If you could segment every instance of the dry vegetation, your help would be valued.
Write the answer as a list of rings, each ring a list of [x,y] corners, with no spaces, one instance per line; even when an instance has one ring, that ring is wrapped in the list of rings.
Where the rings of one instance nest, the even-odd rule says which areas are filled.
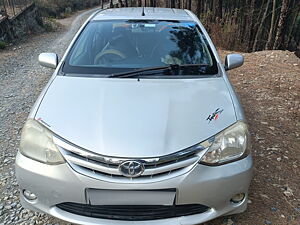
[[[72,12],[87,8],[94,7],[92,6],[100,5],[100,1],[98,0],[67,0],[69,1],[61,0],[35,0],[37,5],[38,6],[40,11],[43,16],[57,17],[62,18],[70,15]]]
[[[225,49],[247,52],[253,52],[257,50],[274,49],[279,49],[295,51],[298,48],[300,52],[300,0],[266,0],[262,1],[254,0],[246,0],[242,1],[230,0],[145,0],[119,0],[118,7],[137,6],[145,6],[180,8],[184,8],[192,10],[201,20],[209,32],[215,43]]]

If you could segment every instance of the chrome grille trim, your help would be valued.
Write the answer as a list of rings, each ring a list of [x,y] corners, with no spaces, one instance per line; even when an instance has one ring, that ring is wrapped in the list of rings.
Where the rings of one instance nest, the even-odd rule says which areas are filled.
[[[74,169],[74,170],[83,175],[96,179],[113,183],[128,183],[132,184],[149,183],[160,182],[158,181],[170,179],[175,177],[180,176],[190,171],[195,165],[195,164],[189,166],[179,170],[171,171],[165,174],[161,174],[149,176],[142,176],[135,178],[130,178],[119,175],[120,176],[115,176],[106,174],[98,173],[95,171],[90,170],[79,166],[74,164],[70,166]]]
[[[80,166],[94,170],[100,172],[115,175],[120,175],[118,168],[113,168],[102,166],[98,164],[92,163],[87,160],[83,160],[77,157],[70,155],[66,154],[65,157],[67,161]],[[143,176],[148,176],[163,173],[167,171],[177,170],[178,169],[184,167],[190,166],[190,165],[195,163],[195,162],[199,161],[199,157],[194,157],[183,161],[181,161],[175,164],[171,164],[155,168],[146,169],[142,175]]]
[[[142,176],[146,176],[158,174],[163,173],[167,171],[171,171],[175,170],[192,165],[193,164],[198,161],[199,161],[199,157],[194,157],[189,159],[176,163],[163,166],[152,169],[145,169],[144,174],[143,172]]]
[[[117,180],[122,182],[154,182],[154,180],[166,179],[181,175],[191,170],[197,163],[205,152],[206,149],[211,145],[211,141],[206,141],[199,144],[175,153],[163,156],[150,158],[130,158],[110,157],[97,154],[79,147],[56,136],[53,139],[54,143],[58,146],[65,159],[74,170],[82,174],[90,177],[113,182]],[[124,177],[119,170],[119,165],[125,161],[131,161],[135,160],[143,163],[145,170],[139,177],[132,178]]]
[[[105,156],[91,152],[91,151],[80,148],[80,147],[61,139],[61,138],[54,136],[53,139],[54,143],[64,149],[81,156],[87,158],[104,163],[113,164],[119,164],[125,161],[131,160],[142,160],[146,165],[162,163],[182,158],[188,155],[195,153],[200,152],[206,149],[210,146],[212,142],[208,139],[208,140],[201,143],[201,145],[197,144],[181,151],[175,152],[175,153],[163,156],[150,158],[142,158],[144,159],[138,158],[127,158],[113,157]]]
[[[104,173],[106,173],[116,175],[120,175],[119,170],[117,169],[112,168],[108,167],[105,167],[95,163],[89,162],[88,160],[84,160],[80,159],[77,157],[70,155],[66,154],[65,157],[67,161],[80,166],[94,170]]]

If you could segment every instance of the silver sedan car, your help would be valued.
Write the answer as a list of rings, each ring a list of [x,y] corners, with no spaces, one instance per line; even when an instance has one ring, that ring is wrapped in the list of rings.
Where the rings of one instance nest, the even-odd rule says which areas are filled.
[[[196,16],[188,10],[153,8],[124,8],[101,10],[92,15],[77,33],[60,62],[55,53],[42,53],[39,57],[40,65],[57,69],[35,104],[22,131],[20,147],[16,160],[16,173],[20,188],[22,206],[32,210],[47,213],[60,219],[78,224],[134,224],[197,224],[225,215],[240,213],[246,210],[249,188],[253,167],[248,130],[243,111],[236,94],[226,75],[226,71],[241,66],[244,58],[237,54],[228,54],[223,65],[206,31]]]

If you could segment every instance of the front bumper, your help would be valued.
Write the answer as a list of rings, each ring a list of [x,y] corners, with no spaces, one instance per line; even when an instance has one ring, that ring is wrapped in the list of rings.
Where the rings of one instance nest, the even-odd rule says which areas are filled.
[[[216,167],[212,167],[198,164],[189,172],[183,175],[166,180],[146,184],[140,183],[131,184],[129,183],[112,183],[91,178],[80,174],[74,171],[67,163],[55,166],[44,164],[28,158],[18,153],[16,160],[16,174],[21,190],[25,189],[29,190],[37,195],[37,199],[33,201],[28,201],[23,195],[21,191],[21,202],[24,207],[29,209],[46,213],[69,222],[88,225],[97,224],[103,224],[107,225],[114,224],[128,224],[128,221],[100,219],[75,215],[59,209],[56,205],[60,203],[69,202],[87,204],[86,189],[91,188],[95,189],[116,190],[146,190],[169,189],[176,188],[177,192],[176,201],[176,205],[185,204],[202,204],[211,208],[204,213],[187,216],[157,220],[137,221],[129,222],[132,224],[194,224],[205,222],[220,216],[225,215],[239,213],[245,211],[247,204],[247,198],[248,190],[252,176],[252,169],[253,165],[251,155],[239,161]],[[240,203],[234,204],[229,201],[233,196],[240,193],[246,193],[246,198]]]

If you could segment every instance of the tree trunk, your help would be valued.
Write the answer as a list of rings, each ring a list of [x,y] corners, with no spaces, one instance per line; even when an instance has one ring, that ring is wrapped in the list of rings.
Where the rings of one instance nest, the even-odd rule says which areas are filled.
[[[138,7],[141,7],[142,5],[142,0],[138,0]]]
[[[7,9],[6,8],[5,1],[3,0],[3,7],[5,15],[7,14]]]
[[[263,16],[260,23],[259,27],[255,36],[254,43],[252,48],[252,52],[256,51],[257,47],[258,38],[259,38],[262,31],[264,22],[267,16],[268,8],[269,8],[270,0],[268,0],[267,3]]]
[[[280,16],[277,28],[277,30],[273,47],[273,49],[278,49],[283,42],[284,38],[284,32],[283,32],[287,17],[288,9],[288,5],[289,1],[287,0],[283,0],[281,9]]]
[[[285,46],[288,47],[291,41],[293,33],[296,28],[297,31],[297,22],[296,24],[297,19],[300,15],[300,1],[297,3],[296,1],[296,5],[292,7],[295,8],[295,14],[292,21],[290,27],[289,25],[290,29],[289,34],[288,33],[286,44]]]
[[[268,36],[268,38],[265,49],[268,50],[272,49],[271,48],[271,44],[274,30],[276,11],[276,0],[273,0],[272,15],[270,28]]]
[[[215,11],[214,10],[214,1],[212,0],[210,1],[209,2],[209,7],[211,12]]]
[[[218,0],[217,9],[217,17],[220,21],[222,18],[222,10],[223,0]]]
[[[246,11],[246,7],[241,7],[240,2],[239,0],[237,8],[238,7],[240,9],[239,12],[237,19],[237,26],[238,26],[236,35],[237,39],[240,43],[243,43],[244,41],[244,36],[246,27],[245,23],[246,25],[246,15],[245,17]],[[215,17],[218,18],[218,17],[219,16]]]
[[[250,6],[248,18],[247,23],[248,29],[247,27],[244,39],[248,45],[247,44],[248,48],[248,52],[252,46],[252,35],[254,27],[254,21],[253,23],[254,18],[255,2],[255,0],[250,0]]]
[[[171,0],[171,8],[175,8],[175,0]]]
[[[118,0],[118,7],[120,8],[124,7],[123,6],[122,0]]]
[[[205,1],[203,0],[199,0],[200,4],[199,2],[200,6],[200,14],[202,12],[203,14],[205,6]]]
[[[126,7],[128,7],[128,0],[124,0],[125,6]]]
[[[113,8],[113,0],[110,0],[110,8]]]
[[[181,0],[177,0],[177,8],[181,9]]]
[[[191,10],[192,8],[192,0],[189,0],[188,5],[188,9]]]
[[[155,0],[150,0],[150,7],[155,7]]]
[[[200,18],[201,8],[201,1],[204,1],[202,0],[198,0],[197,3],[196,15]]]

